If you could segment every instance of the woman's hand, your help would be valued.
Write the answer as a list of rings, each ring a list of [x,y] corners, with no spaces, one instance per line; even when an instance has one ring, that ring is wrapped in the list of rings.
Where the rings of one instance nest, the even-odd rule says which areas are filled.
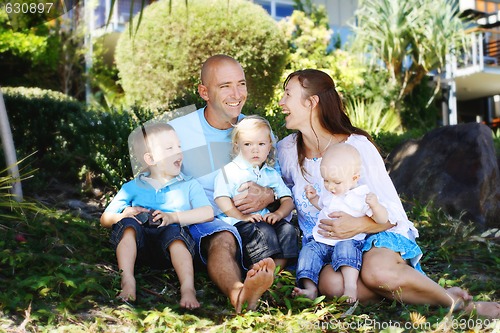
[[[380,224],[375,222],[373,219],[367,216],[358,217],[354,217],[344,212],[333,212],[328,215],[331,219],[323,219],[320,221],[318,233],[326,237],[334,239],[345,239],[350,238],[360,233],[372,234],[387,230],[395,226],[389,222]]]
[[[364,232],[365,221],[364,217],[356,218],[346,213],[342,212],[334,212],[328,215],[331,219],[324,219],[320,220],[319,228],[318,233],[325,237],[336,239],[345,239],[350,238],[360,233]],[[366,217],[368,219],[373,223],[374,223],[370,218]]]

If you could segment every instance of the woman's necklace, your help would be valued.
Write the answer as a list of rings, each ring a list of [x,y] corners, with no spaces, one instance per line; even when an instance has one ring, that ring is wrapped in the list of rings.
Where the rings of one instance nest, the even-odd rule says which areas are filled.
[[[317,161],[319,158],[323,156],[324,152],[325,152],[332,142],[334,135],[330,137],[330,139],[327,144],[323,149],[324,150],[319,151],[319,156],[311,158],[314,160],[312,161]]]

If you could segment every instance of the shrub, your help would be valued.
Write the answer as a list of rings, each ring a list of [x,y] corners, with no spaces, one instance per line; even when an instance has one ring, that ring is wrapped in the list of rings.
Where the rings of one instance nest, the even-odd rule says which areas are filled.
[[[415,130],[410,130],[400,134],[392,132],[386,132],[382,131],[378,133],[371,133],[375,142],[381,151],[382,156],[385,157],[390,153],[398,146],[404,142],[413,139],[418,139],[422,137],[426,132],[422,130],[417,129]]]
[[[185,98],[192,99],[196,94],[196,85],[199,81],[199,74],[202,63],[210,56],[222,53],[230,55],[239,61],[245,69],[249,93],[247,108],[260,110],[268,103],[273,93],[274,86],[279,82],[286,60],[288,52],[283,33],[279,29],[276,23],[261,6],[242,0],[191,0],[188,6],[179,1],[172,2],[171,12],[169,12],[170,1],[162,1],[154,3],[145,9],[139,27],[135,28],[138,21],[137,16],[133,21],[133,34],[123,33],[118,42],[116,50],[116,61],[122,85],[129,103],[136,103],[143,106],[167,108],[173,100]]]
[[[137,126],[153,117],[153,112],[147,109],[142,109],[136,107],[129,109],[118,109],[112,108],[108,110],[93,108],[84,113],[72,117],[67,136],[77,138],[84,133],[86,140],[76,140],[72,149],[75,160],[80,161],[80,179],[85,174],[87,180],[96,180],[98,186],[110,187],[115,190],[132,177],[128,146],[128,136]]]
[[[35,88],[2,88],[15,143],[18,157],[23,158],[33,153],[26,161],[30,165],[24,170],[28,172],[37,169],[34,180],[26,183],[28,190],[45,189],[52,179],[75,185],[75,189],[80,190],[79,182],[86,176],[85,180],[96,180],[98,185],[115,189],[132,176],[129,159],[127,138],[131,131],[141,123],[151,119],[154,115],[153,111],[134,107],[127,110],[112,108],[106,111],[96,108],[88,108],[73,99],[61,93]]]
[[[500,155],[500,130],[498,127],[495,131],[495,129],[491,130],[493,131],[493,140],[497,156]]]
[[[109,60],[111,53],[107,42],[109,38],[108,34],[95,39],[93,46],[93,53],[92,66],[89,73],[90,82],[93,92],[93,98],[94,104],[102,106],[108,109],[112,107],[120,107],[124,105],[124,93],[118,81],[118,70],[114,61]]]
[[[39,15],[32,12],[28,15],[13,15],[15,10],[9,15],[2,5],[0,12],[0,74],[0,86],[34,86],[57,87],[57,74],[55,70],[59,61],[59,41],[54,31],[53,25],[44,24],[45,19]],[[16,3],[19,5],[34,3],[22,0]]]
[[[382,99],[376,99],[373,101],[358,99],[348,99],[345,106],[346,112],[354,126],[361,128],[372,134],[377,134],[381,132],[388,132],[399,133],[401,130],[401,121],[398,114],[392,108],[385,109],[385,105]]]
[[[425,77],[420,85],[416,86],[413,91],[404,98],[404,103],[401,110],[401,116],[404,128],[411,129],[431,130],[437,126],[441,117],[440,112],[439,95],[435,97],[435,86],[433,88],[432,77]]]
[[[269,120],[275,134],[281,139],[291,132],[284,127],[284,117],[279,106],[279,101],[283,95],[283,88],[282,84],[291,72],[306,68],[312,68],[319,69],[329,74],[335,82],[336,88],[341,95],[348,97],[360,95],[360,90],[366,90],[364,77],[366,68],[356,57],[340,49],[331,49],[330,43],[333,32],[328,26],[327,14],[324,6],[317,6],[309,3],[308,13],[295,9],[291,16],[280,21],[279,25],[285,35],[290,53],[288,63],[279,83],[276,85],[273,98],[266,108],[266,116]],[[302,4],[302,8],[308,7]]]
[[[71,115],[83,114],[84,106],[77,101],[61,93],[37,88],[7,88],[2,89],[18,157],[23,158],[34,153],[33,158],[28,160],[31,168],[38,169],[43,178],[51,176],[64,178],[64,180],[74,180],[73,176],[77,174],[78,165],[74,161],[68,148],[69,138],[65,137],[64,129],[68,124]]]

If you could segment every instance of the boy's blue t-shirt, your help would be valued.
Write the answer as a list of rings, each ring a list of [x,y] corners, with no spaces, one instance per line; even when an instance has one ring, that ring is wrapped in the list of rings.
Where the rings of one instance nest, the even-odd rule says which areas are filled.
[[[186,176],[181,173],[170,181],[160,189],[155,189],[150,183],[145,180],[147,174],[142,174],[130,181],[124,184],[105,210],[105,212],[120,213],[127,207],[132,206],[139,206],[150,209],[159,210],[166,212],[175,212],[191,210],[192,209],[211,205],[204,192],[202,187],[196,180]]]

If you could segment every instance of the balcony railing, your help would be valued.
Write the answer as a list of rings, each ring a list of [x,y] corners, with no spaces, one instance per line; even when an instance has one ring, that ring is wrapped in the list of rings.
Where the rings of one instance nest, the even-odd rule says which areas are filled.
[[[475,29],[468,32],[469,42],[469,50],[457,59],[457,65],[456,74],[457,76],[466,75],[484,70],[485,66],[490,66],[499,67],[500,63],[500,30],[486,29]]]

